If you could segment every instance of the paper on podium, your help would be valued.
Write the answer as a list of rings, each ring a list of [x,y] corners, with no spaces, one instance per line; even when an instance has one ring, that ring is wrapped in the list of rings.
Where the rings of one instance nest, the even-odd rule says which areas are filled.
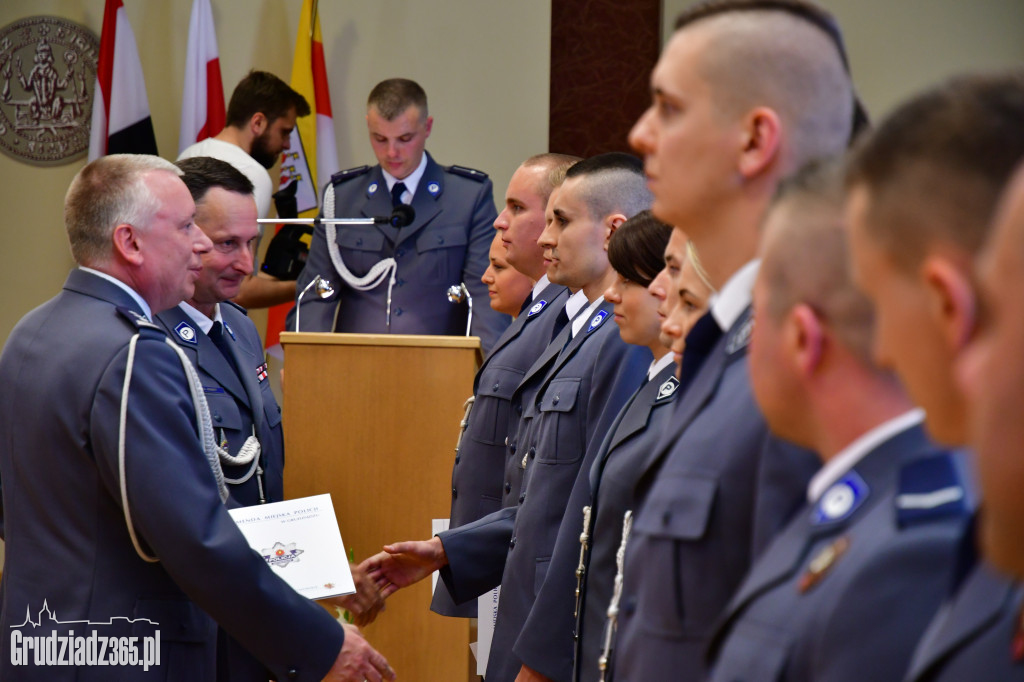
[[[313,600],[354,593],[355,587],[330,495],[323,494],[314,496],[228,510],[230,514],[253,549],[262,556],[275,573],[302,595]]]

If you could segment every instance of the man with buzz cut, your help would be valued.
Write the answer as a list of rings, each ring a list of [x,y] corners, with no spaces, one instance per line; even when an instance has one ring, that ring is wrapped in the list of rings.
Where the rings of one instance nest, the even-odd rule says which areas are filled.
[[[712,682],[901,682],[917,641],[940,604],[954,572],[958,543],[973,507],[962,456],[934,446],[925,435],[922,410],[914,406],[896,377],[870,360],[874,320],[870,303],[853,283],[843,222],[843,169],[836,162],[808,167],[784,184],[762,227],[761,266],[754,288],[752,337],[748,359],[754,395],[773,433],[817,452],[824,465],[809,483],[805,505],[756,560],[719,621],[709,652]]]
[[[854,128],[855,98],[835,20],[815,6],[799,0],[709,0],[685,9],[651,76],[652,104],[630,132],[630,143],[644,155],[654,214],[690,237],[715,291],[707,312],[688,333],[681,365],[686,370],[693,352],[704,357],[703,363],[679,378],[688,388],[675,407],[676,415],[638,483],[636,510],[626,552],[616,645],[611,654],[611,678],[621,682],[648,680],[699,681],[705,678],[704,652],[716,622],[758,553],[803,501],[808,480],[821,463],[812,453],[771,438],[751,392],[745,352],[751,333],[750,308],[761,222],[779,182],[810,160],[844,152]]]
[[[564,325],[560,314],[569,295],[567,287],[549,282],[544,266],[543,255],[536,241],[544,228],[544,213],[549,196],[562,181],[567,168],[580,159],[567,155],[547,153],[533,156],[522,163],[512,176],[506,194],[506,204],[494,224],[510,265],[534,282],[532,292],[522,303],[521,313],[500,337],[482,364],[474,380],[474,393],[456,451],[452,474],[452,492],[450,527],[455,528],[499,510],[502,505],[502,491],[509,437],[519,420],[519,402],[513,403],[513,395],[526,372]],[[477,617],[477,605],[472,600],[459,605],[453,603],[445,585],[441,582],[435,590],[431,608],[442,615]]]
[[[546,212],[546,226],[539,239],[549,279],[574,291],[582,306],[527,372],[517,391],[530,390],[523,410],[533,415],[512,465],[524,472],[515,504],[462,527],[445,531],[430,540],[391,544],[361,565],[382,585],[385,596],[441,570],[441,576],[457,604],[502,585],[486,674],[487,682],[513,682],[524,669],[514,649],[546,571],[555,540],[586,451],[603,439],[610,424],[645,376],[653,358],[649,349],[624,343],[611,317],[611,304],[602,296],[616,276],[607,259],[606,244],[612,233],[629,218],[650,206],[639,159],[627,154],[609,153],[587,158],[570,167],[561,186],[551,195]],[[564,656],[573,655],[570,642]]]
[[[847,214],[855,279],[874,304],[878,321],[874,348],[877,362],[896,371],[914,400],[925,409],[928,433],[945,445],[958,446],[967,443],[968,398],[958,384],[953,370],[976,334],[983,334],[991,322],[979,307],[974,260],[988,236],[1000,194],[1024,156],[1024,72],[958,77],[920,94],[898,108],[853,151],[847,174]],[[973,679],[997,682],[1022,679],[1024,672],[1020,616],[1024,595],[1019,586],[997,573],[978,554],[974,537],[964,537],[954,593],[921,640],[906,679],[913,682],[931,682]],[[988,503],[985,490],[977,523],[986,530]],[[991,545],[982,533],[984,552]],[[1008,449],[999,456],[1017,456]]]
[[[308,259],[296,285],[299,293],[318,275],[330,280],[338,295],[324,300],[312,295],[301,298],[301,331],[449,335],[466,335],[467,306],[450,304],[445,293],[450,286],[465,283],[474,302],[471,333],[480,338],[485,355],[512,320],[488,307],[487,289],[480,280],[487,266],[495,212],[492,185],[486,174],[463,166],[439,166],[424,148],[434,122],[428,111],[426,94],[418,83],[397,77],[378,83],[369,94],[366,118],[370,140],[378,165],[353,168],[334,174],[324,192],[322,215],[326,218],[370,218],[389,215],[401,204],[410,206],[416,216],[408,225],[319,225],[315,229]],[[393,258],[393,271],[370,269]],[[295,310],[289,316],[289,327],[294,329]]]

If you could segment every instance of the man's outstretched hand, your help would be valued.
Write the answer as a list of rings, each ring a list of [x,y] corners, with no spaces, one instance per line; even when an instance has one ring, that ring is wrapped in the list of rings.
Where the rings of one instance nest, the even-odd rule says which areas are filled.
[[[448,563],[443,546],[439,538],[434,537],[429,540],[401,542],[384,546],[383,551],[363,561],[359,566],[376,585],[385,599],[399,589],[409,586],[427,577]]]

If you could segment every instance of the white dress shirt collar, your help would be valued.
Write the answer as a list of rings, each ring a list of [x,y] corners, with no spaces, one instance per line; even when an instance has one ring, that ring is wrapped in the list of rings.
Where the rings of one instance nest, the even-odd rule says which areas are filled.
[[[863,434],[848,445],[829,461],[812,477],[807,490],[808,503],[814,504],[830,487],[858,464],[863,457],[891,438],[923,422],[925,414],[921,408],[915,408],[877,426]]]
[[[536,301],[537,297],[542,290],[550,283],[546,273],[534,284],[531,294],[531,300]]]
[[[220,321],[223,325],[223,320],[220,309],[219,303],[215,304],[214,313],[214,319],[208,317],[197,309],[186,302],[181,302],[178,307],[206,334],[209,334],[210,330],[215,322]]]
[[[673,362],[673,352],[669,351],[662,356],[653,361],[647,373],[648,381],[652,380],[666,367]]]
[[[396,182],[400,182],[404,183],[406,190],[401,197],[402,203],[409,204],[411,203],[419,183],[423,176],[427,165],[427,153],[424,151],[420,162],[416,169],[405,178],[399,180],[382,168],[381,170],[386,182],[389,194]]]
[[[752,288],[757,276],[760,264],[759,258],[750,261],[733,274],[722,288],[710,298],[710,312],[723,332],[727,333],[746,308],[750,306],[752,299]]]
[[[591,318],[592,313],[604,302],[603,294],[589,304],[584,312],[572,318],[572,337],[575,338],[583,327]]]

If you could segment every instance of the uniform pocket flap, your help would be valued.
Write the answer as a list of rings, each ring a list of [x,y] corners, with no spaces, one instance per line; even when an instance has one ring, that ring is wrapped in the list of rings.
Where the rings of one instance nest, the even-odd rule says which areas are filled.
[[[477,391],[478,395],[501,398],[506,400],[510,399],[524,376],[524,371],[515,368],[501,367],[489,367],[481,377]]]
[[[445,227],[435,227],[426,229],[416,238],[416,250],[421,253],[430,250],[465,246],[468,242],[465,229],[461,226],[447,226]]]
[[[234,397],[226,393],[211,393],[207,392],[206,397],[214,429],[222,428],[236,430],[242,430],[242,417]]]
[[[580,384],[580,378],[554,379],[546,389],[540,401],[539,408],[540,412],[570,412],[575,406]]]
[[[705,533],[711,513],[717,487],[717,479],[710,477],[690,475],[674,477],[669,485],[660,485],[669,481],[661,481],[646,503],[636,522],[637,530],[650,536],[689,540],[699,540]]]
[[[384,247],[384,235],[375,228],[361,228],[361,226],[338,226],[336,242],[341,248],[378,252]]]

